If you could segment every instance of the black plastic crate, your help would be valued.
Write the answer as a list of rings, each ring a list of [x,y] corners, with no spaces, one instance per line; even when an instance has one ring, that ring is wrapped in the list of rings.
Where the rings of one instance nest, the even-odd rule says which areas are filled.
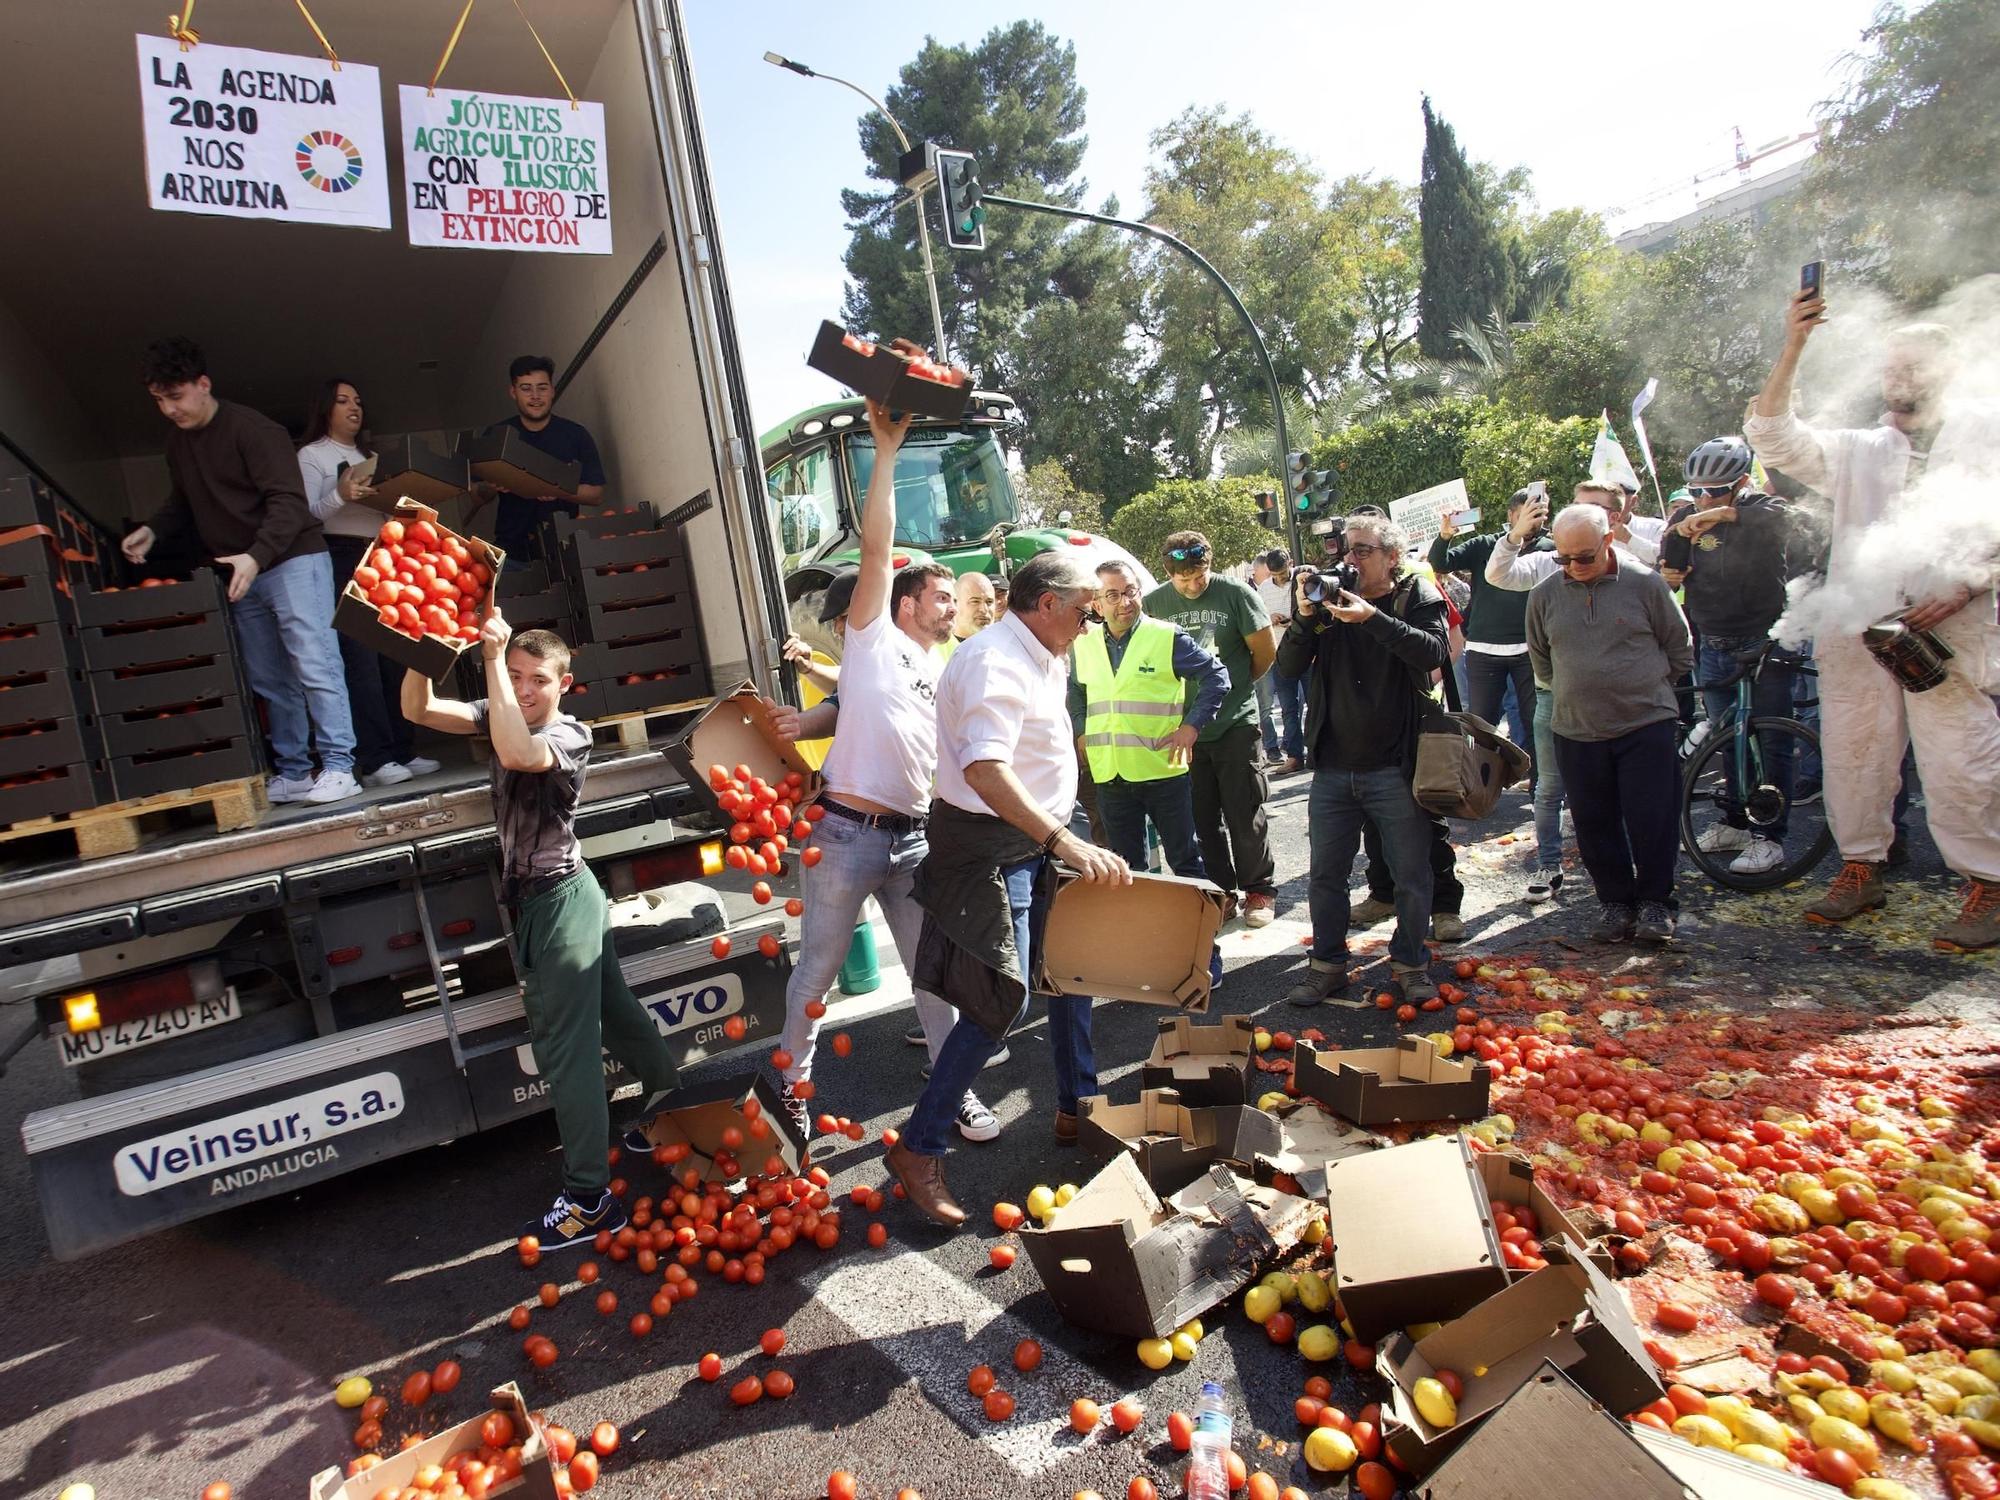
[[[619,508],[596,508],[573,515],[558,513],[546,519],[543,523],[559,545],[578,534],[604,539],[658,530],[658,515],[652,503],[643,501],[634,506]]]
[[[692,592],[677,597],[623,606],[590,605],[586,613],[588,640],[598,643],[614,644],[693,628],[697,622],[696,604]]]
[[[564,711],[581,719],[592,720],[670,708],[710,696],[710,677],[705,666],[698,664],[669,671],[662,679],[647,678],[633,683],[597,681],[587,683],[587,693],[571,695],[564,700]]]
[[[679,528],[655,529],[601,537],[582,530],[571,533],[564,545],[564,563],[577,573],[589,574],[603,568],[658,564],[685,558],[687,553],[686,541]]]
[[[147,626],[85,629],[82,634],[85,661],[92,672],[171,665],[219,656],[229,651],[230,639],[226,616],[219,611],[188,622]]]
[[[224,613],[227,597],[219,573],[202,568],[187,580],[79,593],[76,599],[77,622],[84,627],[116,627],[186,617]]]
[[[71,671],[48,671],[0,680],[0,727],[9,727],[77,717],[87,711],[89,702],[81,675]]]
[[[551,580],[547,564],[539,560],[505,567],[496,581],[494,591],[496,599],[503,602],[516,597],[544,592],[551,586]]]
[[[74,671],[83,665],[79,642],[75,631],[65,624],[47,621],[38,624],[13,626],[0,625],[0,679],[8,679],[33,673]]]
[[[522,628],[532,628],[522,622],[535,624],[571,616],[570,591],[561,584],[535,592],[517,594],[499,600],[501,612],[517,634]]]
[[[257,745],[246,738],[129,757],[115,757],[107,763],[115,800],[124,801],[258,775],[262,767]]]
[[[38,818],[59,815],[95,807],[107,799],[102,795],[99,779],[92,767],[84,764],[74,764],[49,772],[28,773],[22,777],[0,776],[0,826],[9,826]]]
[[[255,718],[247,709],[246,701],[235,696],[166,709],[146,709],[108,715],[98,722],[107,755],[123,758],[192,747],[206,743],[241,738],[255,739],[258,733]]]
[[[686,559],[673,559],[659,564],[634,565],[632,570],[617,572],[595,572],[571,578],[571,586],[584,606],[655,601],[686,596],[692,592],[691,576]]]
[[[0,628],[12,628],[62,621],[66,613],[66,598],[57,579],[48,574],[9,574],[5,572],[6,558],[0,555]]]
[[[220,657],[203,662],[154,671],[127,669],[91,673],[90,690],[100,718],[142,709],[172,709],[191,703],[240,695],[238,675],[232,658]]]
[[[91,763],[101,759],[102,751],[90,722],[78,717],[0,731],[0,781],[27,773]]]
[[[645,676],[702,664],[702,654],[699,632],[686,629],[636,641],[611,644],[588,643],[576,649],[571,668],[575,675],[587,681],[617,682],[631,675]]]

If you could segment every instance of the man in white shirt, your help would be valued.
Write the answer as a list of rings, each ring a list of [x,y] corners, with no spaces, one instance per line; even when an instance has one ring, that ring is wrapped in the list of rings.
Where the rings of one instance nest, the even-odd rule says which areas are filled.
[[[1053,895],[1058,857],[1089,882],[1131,883],[1126,862],[1068,831],[1077,796],[1077,758],[1067,700],[1066,656],[1089,616],[1096,580],[1064,552],[1034,556],[1013,575],[1008,613],[958,649],[938,683],[936,796],[930,807],[930,847],[916,880],[915,897],[927,914],[912,979],[954,998],[960,1015],[935,1062],[930,1081],[886,1159],[914,1208],[935,1222],[957,1228],[966,1217],[945,1184],[941,1165],[958,1105],[983,1065],[1027,1009],[1039,939]],[[1049,1035],[1057,1079],[1057,1140],[1075,1141],[1077,1099],[1097,1092],[1088,997],[1060,995],[1049,998]]]
[[[1280,714],[1282,759],[1277,769],[1280,775],[1291,775],[1303,769],[1304,745],[1304,725],[1307,683],[1304,677],[1285,677],[1275,666],[1260,682],[1268,680]],[[1280,547],[1269,550],[1260,560],[1267,576],[1257,584],[1257,591],[1271,619],[1272,628],[1281,638],[1292,619],[1293,561],[1287,549]]]
[[[805,1007],[823,999],[837,977],[866,897],[876,897],[906,968],[913,970],[924,914],[911,895],[912,880],[927,851],[926,820],[937,762],[936,688],[943,661],[937,649],[951,635],[956,609],[951,570],[936,563],[893,569],[894,459],[910,420],[891,421],[888,410],[871,400],[866,405],[877,458],[863,509],[861,556],[847,604],[840,678],[841,726],[824,763],[821,802],[827,814],[814,830],[821,860],[802,874],[803,911],[797,961],[787,985],[787,1016],[782,1045],[792,1060],[783,1071],[785,1111],[808,1137],[811,1112],[793,1087],[810,1076],[820,1022]],[[913,998],[934,1066],[957,1015],[936,993],[917,986]],[[967,1086],[953,1104],[958,1129],[968,1140],[983,1141],[998,1136],[999,1122]]]

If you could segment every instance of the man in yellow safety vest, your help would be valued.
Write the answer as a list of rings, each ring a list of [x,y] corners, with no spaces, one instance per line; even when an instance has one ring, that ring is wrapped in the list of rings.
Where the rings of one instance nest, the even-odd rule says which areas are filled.
[[[1136,869],[1146,865],[1146,824],[1149,817],[1158,833],[1170,869],[1177,875],[1199,878],[1205,874],[1194,822],[1189,765],[1197,733],[1214,718],[1229,688],[1229,674],[1217,657],[1175,624],[1144,615],[1138,579],[1125,563],[1107,562],[1099,566],[1097,603],[1105,625],[1079,636],[1071,651],[1070,712],[1097,794],[1107,845]]]

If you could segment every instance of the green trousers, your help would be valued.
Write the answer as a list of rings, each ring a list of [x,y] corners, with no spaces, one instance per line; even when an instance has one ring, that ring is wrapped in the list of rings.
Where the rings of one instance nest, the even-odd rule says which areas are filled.
[[[564,1156],[565,1191],[574,1199],[593,1202],[609,1182],[610,1125],[603,1055],[606,1050],[651,1093],[673,1088],[678,1071],[652,1012],[639,1003],[625,982],[612,941],[607,898],[587,867],[557,886],[523,901],[515,921],[524,1002],[539,1072],[548,1085]]]

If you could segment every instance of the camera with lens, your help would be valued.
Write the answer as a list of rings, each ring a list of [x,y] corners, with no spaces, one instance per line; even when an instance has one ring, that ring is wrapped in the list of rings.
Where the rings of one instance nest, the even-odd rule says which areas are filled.
[[[1302,583],[1302,597],[1308,602],[1318,605],[1337,598],[1341,591],[1353,592],[1359,585],[1358,572],[1352,565],[1343,561],[1308,573]]]

